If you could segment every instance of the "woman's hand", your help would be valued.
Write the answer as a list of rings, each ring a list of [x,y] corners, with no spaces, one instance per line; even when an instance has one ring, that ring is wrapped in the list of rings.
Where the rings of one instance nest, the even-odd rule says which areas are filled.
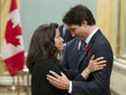
[[[88,66],[87,65],[86,69],[83,70],[81,74],[85,79],[87,79],[90,73],[103,69],[106,65],[105,62],[106,64],[106,60],[104,60],[104,57],[99,57],[95,59],[94,60],[95,56],[93,55],[90,60]]]
[[[93,58],[96,56],[93,55],[90,60],[89,63],[89,65],[87,67],[91,73],[92,72],[97,71],[102,69],[106,66],[105,62],[106,64],[106,60],[104,60],[104,57],[99,57],[95,59]]]

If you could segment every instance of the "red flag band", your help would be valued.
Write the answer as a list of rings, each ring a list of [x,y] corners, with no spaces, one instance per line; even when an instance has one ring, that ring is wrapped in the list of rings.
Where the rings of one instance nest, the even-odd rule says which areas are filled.
[[[24,49],[23,45],[22,32],[23,32],[22,29],[20,19],[19,9],[18,9],[16,0],[11,0],[9,12],[9,15],[6,25],[4,40],[4,43],[2,49],[2,54],[1,52],[3,59],[4,57],[4,61],[6,65],[6,67],[9,72],[12,76],[16,75],[18,71],[22,70],[24,65]]]

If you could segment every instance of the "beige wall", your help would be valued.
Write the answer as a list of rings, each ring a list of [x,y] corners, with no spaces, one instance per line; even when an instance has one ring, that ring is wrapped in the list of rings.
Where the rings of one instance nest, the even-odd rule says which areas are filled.
[[[119,28],[120,32],[120,49],[121,47],[120,53],[123,57],[124,54],[126,54],[126,7],[125,3],[126,5],[126,0],[120,0],[120,6],[121,4],[120,11],[120,30]]]
[[[0,0],[0,51],[1,53],[1,48],[3,43],[3,39],[5,30],[6,23],[9,13],[8,15],[9,8],[8,8],[10,4],[10,0]],[[5,64],[4,63],[0,61],[0,73],[5,71],[5,67],[4,69],[5,65],[4,67]]]
[[[97,6],[96,10],[97,24],[103,29],[104,33],[110,42],[112,46],[114,53],[116,53],[115,50],[117,46],[116,40],[117,32],[117,27],[116,29],[117,23],[117,19],[116,21],[117,16],[116,13],[117,15],[116,6],[116,0],[97,0]]]
[[[126,0],[97,0],[97,6],[96,10],[97,24],[101,26],[106,36],[109,40],[111,44],[113,49],[116,56],[120,57],[124,55],[126,55],[126,25],[125,27],[126,23],[126,6],[123,4],[126,4]]]

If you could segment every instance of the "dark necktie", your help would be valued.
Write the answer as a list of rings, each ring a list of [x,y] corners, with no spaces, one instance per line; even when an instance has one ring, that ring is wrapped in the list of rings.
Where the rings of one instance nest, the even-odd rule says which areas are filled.
[[[80,50],[84,51],[85,45],[86,47],[86,42],[85,41],[81,41]]]

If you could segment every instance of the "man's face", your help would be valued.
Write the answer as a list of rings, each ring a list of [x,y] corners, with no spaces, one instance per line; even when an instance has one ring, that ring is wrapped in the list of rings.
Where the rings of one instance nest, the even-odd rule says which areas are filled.
[[[63,43],[63,39],[60,35],[59,29],[57,27],[55,37],[55,47],[59,50],[63,50],[63,46],[64,48]]]
[[[69,31],[70,29],[71,34],[77,37],[82,38],[86,37],[86,30],[85,26],[81,25],[82,26],[76,25],[70,25],[69,27],[68,25]]]

